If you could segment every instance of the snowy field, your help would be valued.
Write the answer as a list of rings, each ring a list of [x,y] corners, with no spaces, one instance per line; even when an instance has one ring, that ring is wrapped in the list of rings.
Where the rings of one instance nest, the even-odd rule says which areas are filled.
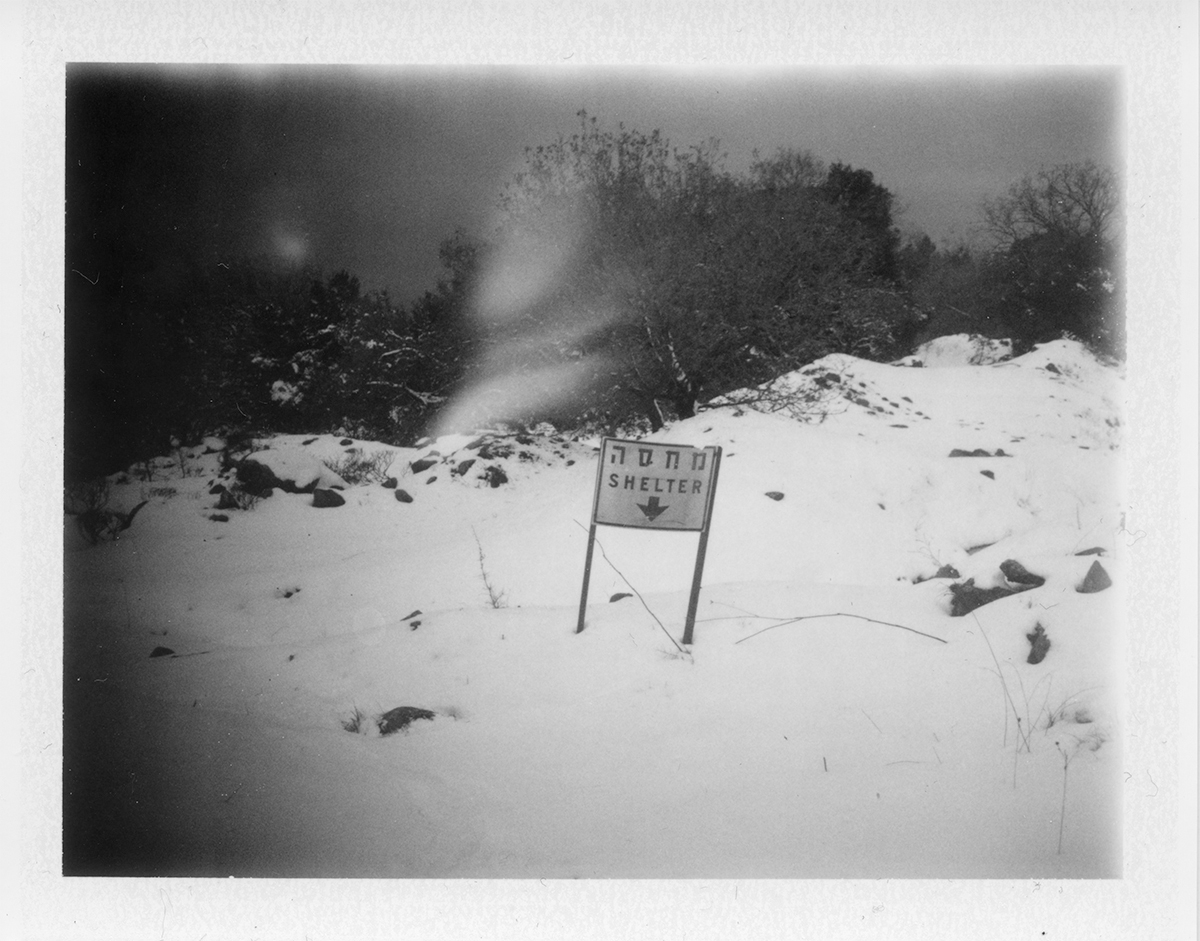
[[[945,340],[922,368],[832,356],[776,383],[770,406],[711,408],[652,437],[666,442],[724,448],[694,643],[680,646],[698,536],[600,527],[584,632],[575,633],[599,441],[554,433],[455,435],[410,450],[327,436],[286,436],[255,442],[256,457],[279,473],[336,483],[324,464],[378,456],[382,474],[338,491],[345,505],[315,508],[313,494],[278,491],[247,509],[219,508],[217,485],[233,485],[212,439],[110,480],[110,509],[138,512],[116,541],[88,542],[73,516],[65,520],[65,872],[74,875],[564,878],[1120,878],[1124,595],[1128,545],[1121,500],[1122,378],[1066,340],[1007,361]],[[972,579],[975,589],[1017,589],[956,617],[951,589]],[[400,730],[383,735],[380,717],[401,706],[427,711]],[[777,406],[806,392],[817,408],[802,415]],[[1028,663],[1038,627],[1051,644],[1039,663]],[[1011,579],[1013,560],[1043,582],[1033,588]]]

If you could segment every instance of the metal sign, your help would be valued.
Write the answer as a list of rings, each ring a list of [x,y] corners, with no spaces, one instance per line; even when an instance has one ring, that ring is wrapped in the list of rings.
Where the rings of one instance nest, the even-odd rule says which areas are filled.
[[[597,524],[602,525],[701,533],[682,643],[691,644],[722,451],[719,446],[698,447],[604,438],[601,446],[591,524],[589,532],[577,633],[583,630]]]
[[[612,526],[689,531],[700,531],[705,528],[718,447],[701,448],[605,438],[602,442],[597,496],[594,502],[593,522]]]

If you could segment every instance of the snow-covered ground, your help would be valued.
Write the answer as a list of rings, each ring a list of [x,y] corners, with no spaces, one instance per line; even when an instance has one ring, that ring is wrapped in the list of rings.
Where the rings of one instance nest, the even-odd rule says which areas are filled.
[[[819,414],[722,406],[662,430],[655,440],[724,448],[694,643],[679,648],[698,535],[600,527],[584,632],[575,633],[599,442],[556,435],[454,435],[412,450],[328,437],[283,436],[260,442],[263,460],[284,471],[389,451],[395,490],[375,480],[345,487],[345,506],[314,508],[312,494],[277,492],[248,509],[217,509],[220,454],[201,444],[158,462],[149,481],[128,473],[111,482],[111,509],[143,508],[117,540],[90,545],[66,519],[66,871],[166,875],[445,877],[1115,877],[1121,875],[1121,677],[1126,543],[1121,495],[1121,377],[1063,340],[1011,361],[919,368],[832,356],[780,381],[791,390],[819,387]],[[950,585],[1005,586],[1004,561],[1014,559],[1046,582],[952,617]],[[434,714],[383,736],[375,719],[401,705]],[[1098,561],[1113,583],[1099,593],[1077,591]],[[1026,663],[1038,624],[1052,644],[1041,663]]]

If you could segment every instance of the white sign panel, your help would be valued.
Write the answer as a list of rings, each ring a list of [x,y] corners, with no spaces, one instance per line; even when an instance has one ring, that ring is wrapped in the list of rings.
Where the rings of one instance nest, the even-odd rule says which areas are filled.
[[[705,448],[606,438],[602,440],[593,523],[616,526],[683,531],[704,530],[718,449],[712,446]]]

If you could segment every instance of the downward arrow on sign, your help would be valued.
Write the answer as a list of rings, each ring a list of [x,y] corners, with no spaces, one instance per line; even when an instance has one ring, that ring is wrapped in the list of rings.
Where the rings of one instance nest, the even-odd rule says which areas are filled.
[[[659,498],[655,496],[649,498],[647,504],[638,504],[638,506],[649,520],[653,521],[660,515],[668,509],[670,505],[660,505]]]

